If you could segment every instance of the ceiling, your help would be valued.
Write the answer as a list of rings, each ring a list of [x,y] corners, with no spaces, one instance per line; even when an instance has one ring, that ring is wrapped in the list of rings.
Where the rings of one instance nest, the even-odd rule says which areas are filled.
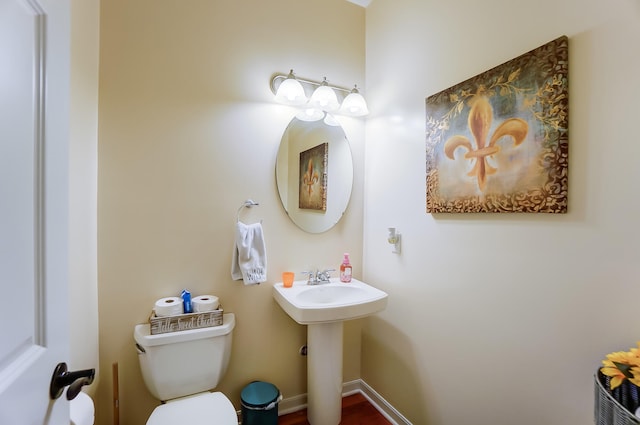
[[[352,3],[356,4],[365,8],[368,7],[373,0],[346,0]]]

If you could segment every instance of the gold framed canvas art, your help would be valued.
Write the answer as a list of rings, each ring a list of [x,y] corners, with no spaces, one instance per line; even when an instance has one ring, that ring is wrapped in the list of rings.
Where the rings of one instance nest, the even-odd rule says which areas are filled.
[[[544,45],[426,99],[426,212],[432,213],[499,212],[518,212],[567,213],[568,175],[568,37],[562,36]]]
[[[300,153],[300,161],[299,168],[300,172],[299,181],[299,208],[326,212],[327,186],[328,143],[323,143]]]

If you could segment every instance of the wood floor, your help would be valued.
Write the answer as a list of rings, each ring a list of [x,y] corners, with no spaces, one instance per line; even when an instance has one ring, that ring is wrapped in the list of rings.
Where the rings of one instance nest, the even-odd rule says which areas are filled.
[[[383,415],[372,405],[368,401],[362,394],[359,393],[343,398],[342,403],[342,419],[339,425],[390,425],[391,423],[385,419]],[[281,416],[279,418],[278,425],[310,425],[306,418],[306,409],[300,411]]]

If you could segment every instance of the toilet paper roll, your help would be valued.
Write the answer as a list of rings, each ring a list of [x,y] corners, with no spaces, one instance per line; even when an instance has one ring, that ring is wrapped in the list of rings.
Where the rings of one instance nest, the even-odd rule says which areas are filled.
[[[168,297],[157,300],[154,308],[156,316],[160,317],[164,317],[178,315],[183,313],[183,308],[182,299],[179,297]]]
[[[76,397],[76,398],[70,401],[70,421],[71,425],[94,425],[94,416],[95,412],[93,400],[84,392],[80,392]]]
[[[217,309],[219,305],[219,298],[215,296],[211,295],[201,295],[192,299],[193,312],[207,312],[212,311]]]

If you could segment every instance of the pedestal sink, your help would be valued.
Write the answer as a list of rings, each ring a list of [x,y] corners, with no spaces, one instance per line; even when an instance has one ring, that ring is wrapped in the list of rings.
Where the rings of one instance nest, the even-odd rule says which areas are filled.
[[[330,283],[309,286],[306,281],[295,281],[292,287],[286,288],[281,282],[274,285],[273,295],[276,301],[289,316],[299,324],[307,325],[308,363],[307,367],[308,393],[307,419],[311,425],[339,425],[341,418],[342,379],[343,321],[369,316],[381,311],[386,307],[388,294],[384,292],[355,279],[348,284],[332,278]]]

